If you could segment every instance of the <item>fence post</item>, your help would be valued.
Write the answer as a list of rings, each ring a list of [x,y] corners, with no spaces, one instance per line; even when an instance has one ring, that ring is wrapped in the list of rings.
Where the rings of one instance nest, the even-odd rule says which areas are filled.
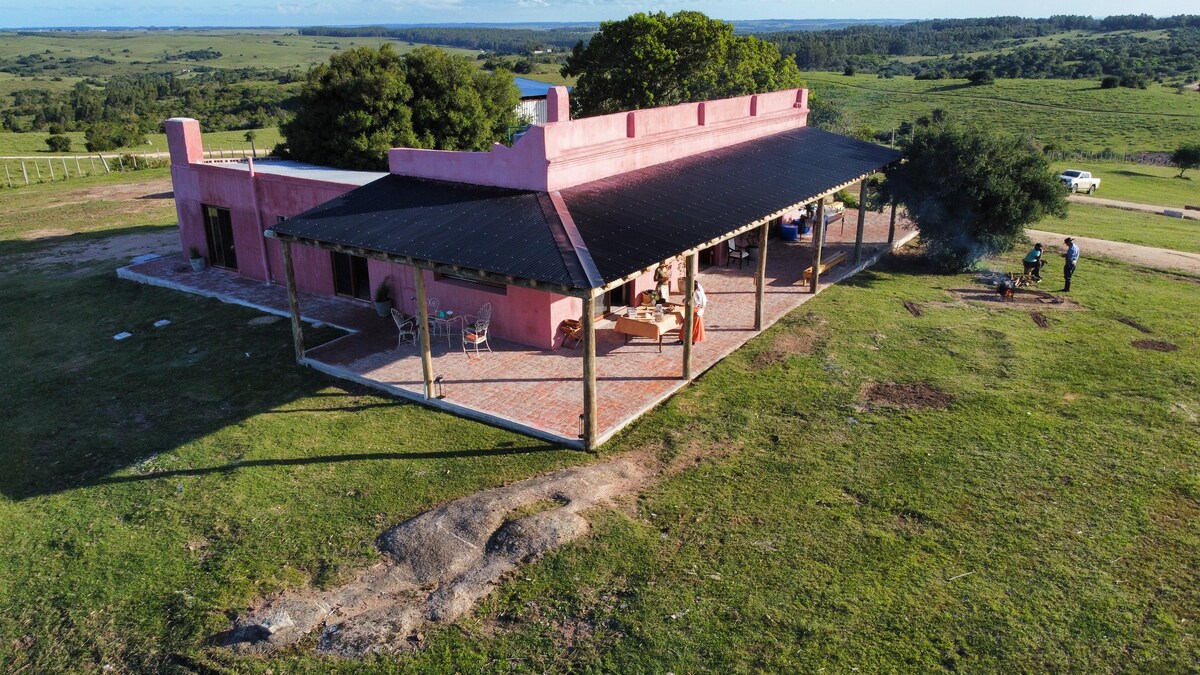
[[[40,169],[36,162],[37,161],[34,161],[35,173],[37,177],[37,182],[40,183],[42,182],[42,177],[40,173]]]
[[[69,173],[65,157],[62,160],[63,171],[64,175],[64,179],[69,178]]]
[[[50,175],[50,181],[53,182],[55,181],[55,177],[52,164],[52,160],[48,160],[48,167]]]
[[[25,185],[28,186],[30,183],[25,163],[22,159],[21,163],[22,171],[24,178]]]
[[[123,161],[123,157],[120,155],[117,156],[118,162],[118,170],[120,171],[124,171]]]
[[[11,175],[7,164],[5,164],[5,170],[8,187],[12,189],[13,185]]]
[[[110,169],[104,156],[98,153],[98,155],[100,158],[107,175],[111,173]]]
[[[77,168],[77,176],[82,177],[83,175],[80,163],[79,156],[74,157]]]

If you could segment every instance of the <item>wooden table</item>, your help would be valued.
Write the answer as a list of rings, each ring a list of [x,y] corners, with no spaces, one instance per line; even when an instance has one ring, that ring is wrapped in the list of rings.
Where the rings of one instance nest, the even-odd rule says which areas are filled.
[[[624,334],[626,344],[633,337],[643,337],[658,341],[660,353],[662,350],[662,341],[665,334],[674,331],[679,331],[682,327],[683,320],[681,312],[675,311],[673,307],[665,312],[661,322],[655,321],[653,308],[640,307],[636,317],[628,317],[623,311],[617,318],[615,329],[619,332]]]

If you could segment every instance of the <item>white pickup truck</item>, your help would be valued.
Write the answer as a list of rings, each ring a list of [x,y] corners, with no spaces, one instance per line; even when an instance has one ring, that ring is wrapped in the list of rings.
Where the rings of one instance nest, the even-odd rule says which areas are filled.
[[[1084,191],[1090,194],[1094,193],[1098,188],[1101,181],[1097,178],[1093,178],[1090,172],[1077,170],[1066,170],[1057,177],[1063,182],[1067,188],[1069,192],[1074,193]]]

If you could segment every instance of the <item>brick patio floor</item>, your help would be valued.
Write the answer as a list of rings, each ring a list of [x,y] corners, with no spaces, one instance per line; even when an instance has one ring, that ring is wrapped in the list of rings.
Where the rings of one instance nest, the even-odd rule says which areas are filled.
[[[493,352],[466,356],[458,343],[448,348],[446,337],[432,339],[434,375],[443,378],[444,398],[424,402],[421,361],[415,345],[397,347],[395,326],[390,319],[380,319],[369,306],[344,300],[301,294],[300,306],[305,320],[339,326],[353,333],[307,351],[305,362],[315,369],[463,415],[578,448],[582,394],[582,349],[541,350],[496,339],[490,340]],[[656,342],[637,338],[627,344],[609,320],[597,321],[598,441],[604,441],[687,383],[682,379],[682,345],[665,342],[661,354]],[[693,348],[693,376],[699,375],[758,334],[753,329],[754,297],[753,266],[708,267],[698,273],[709,298],[705,316],[706,339]],[[287,316],[286,289],[250,280],[217,269],[193,274],[184,258],[174,255],[118,270],[122,278],[189,291]],[[812,297],[801,277],[811,262],[810,243],[786,243],[775,238],[769,244],[764,314],[767,327]],[[846,228],[834,223],[827,237],[827,256],[846,249],[848,260],[822,276],[822,289],[847,277],[886,254],[887,214],[868,213],[863,264],[857,270],[852,264],[855,211],[846,212]],[[898,223],[897,244],[906,243],[915,233]]]

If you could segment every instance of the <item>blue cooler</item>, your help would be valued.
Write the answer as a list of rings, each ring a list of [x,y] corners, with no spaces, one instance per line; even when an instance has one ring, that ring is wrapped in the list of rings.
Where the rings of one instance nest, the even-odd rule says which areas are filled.
[[[797,224],[793,223],[781,223],[781,237],[786,241],[796,242],[799,237],[799,228]]]

